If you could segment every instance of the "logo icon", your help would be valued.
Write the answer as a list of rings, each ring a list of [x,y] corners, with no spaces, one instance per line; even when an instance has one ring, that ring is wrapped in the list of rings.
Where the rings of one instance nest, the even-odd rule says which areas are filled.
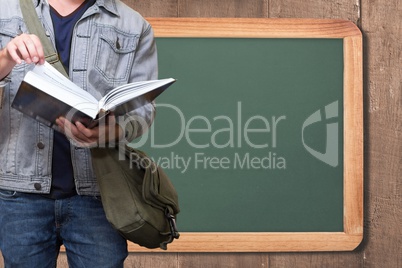
[[[305,143],[304,130],[308,127],[323,120],[321,115],[321,111],[317,110],[307,118],[303,124],[302,131],[302,141],[305,148],[308,152],[321,161],[333,167],[338,167],[338,123],[330,123],[326,124],[326,140],[325,153],[322,153],[312,148]],[[325,120],[338,117],[338,100],[325,106]]]

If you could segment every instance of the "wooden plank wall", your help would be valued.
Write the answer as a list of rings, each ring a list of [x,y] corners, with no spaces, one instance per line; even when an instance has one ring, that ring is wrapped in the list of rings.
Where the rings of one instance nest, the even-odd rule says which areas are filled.
[[[363,243],[353,252],[301,253],[183,253],[131,253],[126,262],[126,267],[161,268],[183,268],[260,267],[372,267],[396,268],[402,266],[402,59],[402,0],[230,0],[123,0],[128,4],[147,17],[273,17],[334,18],[349,19],[359,26],[363,33],[364,41],[365,155],[365,232]],[[61,255],[58,263],[60,267],[67,267],[65,255]]]

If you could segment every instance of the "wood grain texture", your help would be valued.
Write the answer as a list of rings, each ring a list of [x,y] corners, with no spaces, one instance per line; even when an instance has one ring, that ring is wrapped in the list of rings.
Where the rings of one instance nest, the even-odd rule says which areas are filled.
[[[356,36],[361,37],[360,30],[352,22],[345,20],[329,19],[325,20],[315,19],[298,19],[292,18],[288,19],[272,18],[180,18],[147,18],[153,27],[157,37],[219,37],[223,38],[227,37],[234,38],[343,38],[351,36]]]
[[[179,1],[175,0],[154,1],[142,0],[125,0],[123,2],[140,13],[142,15],[148,17],[177,17],[179,12],[177,2]]]
[[[182,0],[178,1],[179,13],[179,17],[247,17],[251,18],[262,17],[268,17],[268,0],[250,0],[246,1],[242,0],[223,0],[219,1],[213,0],[196,1],[192,0]]]
[[[344,150],[344,216],[344,232],[353,234],[363,234],[363,68],[362,64],[363,56],[361,35],[344,38]]]
[[[304,267],[309,268],[336,268],[352,268],[363,267],[363,260],[360,255],[355,252],[345,252],[341,253],[335,252],[330,252],[328,253],[311,253],[307,254],[303,253],[296,253],[292,254],[288,253],[271,254],[269,258],[270,267],[286,267],[291,268],[295,267],[300,268]]]
[[[365,42],[366,106],[366,157],[365,228],[365,237],[366,241],[363,248],[364,267],[402,267],[402,261],[402,113],[402,1],[398,0],[388,1],[374,1],[362,0],[362,26],[364,30],[366,43]]]
[[[282,232],[272,233],[268,232],[250,233],[182,233],[180,239],[168,246],[168,252],[286,252],[343,251],[350,251],[356,248],[360,243],[362,239],[362,233],[347,233],[343,232],[335,233],[318,232],[312,233],[305,232],[291,233]],[[129,252],[163,252],[158,249],[152,250],[141,247],[133,243],[129,243]]]
[[[269,0],[269,17],[302,18],[337,18],[350,20],[356,24],[359,24],[360,16],[360,0],[334,0],[330,1],[322,0]]]
[[[123,267],[129,268],[127,267],[155,268],[159,267],[164,268],[174,268],[179,267],[179,253],[144,253],[140,254],[136,253],[132,253],[126,260]]]
[[[205,268],[231,268],[236,267],[243,268],[270,267],[269,259],[267,254],[255,253],[236,253],[212,253],[208,254],[186,253],[182,253],[178,263],[178,267]]]

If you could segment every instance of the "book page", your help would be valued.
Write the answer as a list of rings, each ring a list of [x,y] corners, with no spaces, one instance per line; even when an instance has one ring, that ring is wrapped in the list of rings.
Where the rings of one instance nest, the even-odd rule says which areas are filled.
[[[151,101],[164,90],[177,80],[170,78],[165,79],[157,80],[152,80],[139,82],[135,82],[120,86],[114,89],[107,94],[99,101],[99,105],[102,109],[107,110],[111,110],[120,105],[132,101],[133,103],[133,109],[138,108],[146,103]]]
[[[48,82],[53,84],[59,88],[67,91],[67,94],[63,94],[61,90],[60,93],[64,95],[60,97],[67,97],[71,94],[76,95],[85,100],[89,102],[98,103],[97,99],[88,92],[84,90],[79,87],[66,77],[63,75],[49,63],[46,62],[42,65],[36,65],[32,72],[47,80]]]
[[[69,106],[86,114],[92,118],[95,118],[98,112],[98,101],[89,93],[80,88],[59,72],[52,66],[46,62],[44,65],[36,65],[34,69],[28,72],[24,78],[25,82],[69,105]]]

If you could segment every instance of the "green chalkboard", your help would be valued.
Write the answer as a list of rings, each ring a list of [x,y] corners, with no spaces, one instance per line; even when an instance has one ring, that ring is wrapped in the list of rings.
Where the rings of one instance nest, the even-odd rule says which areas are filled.
[[[156,119],[148,133],[133,142],[134,146],[146,151],[168,174],[178,191],[181,209],[177,222],[180,232],[213,233],[297,233],[320,232],[339,233],[344,232],[344,191],[345,107],[344,89],[345,55],[343,38],[285,38],[157,37],[160,78],[174,77],[178,81],[156,100]]]

